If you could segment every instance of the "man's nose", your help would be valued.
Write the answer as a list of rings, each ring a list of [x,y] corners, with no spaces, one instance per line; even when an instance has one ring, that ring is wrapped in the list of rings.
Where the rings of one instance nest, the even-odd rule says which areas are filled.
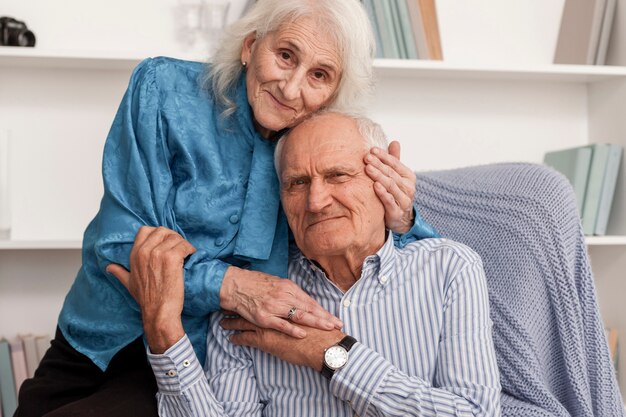
[[[306,71],[300,68],[296,68],[295,70],[287,72],[283,81],[280,87],[282,92],[283,97],[287,100],[294,100],[298,98],[300,94],[301,90],[306,79]]]
[[[320,180],[315,180],[311,182],[309,189],[307,204],[307,211],[317,213],[322,211],[331,204],[332,198],[329,187],[324,181]]]

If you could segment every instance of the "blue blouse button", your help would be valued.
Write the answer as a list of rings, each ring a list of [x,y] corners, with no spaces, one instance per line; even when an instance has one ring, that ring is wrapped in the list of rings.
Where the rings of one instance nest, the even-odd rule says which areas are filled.
[[[218,237],[215,241],[215,245],[218,246],[222,246],[223,242],[224,244],[224,239],[222,237]]]
[[[239,219],[238,215],[234,214],[231,216],[230,216],[229,220],[232,224],[236,224],[239,220]]]

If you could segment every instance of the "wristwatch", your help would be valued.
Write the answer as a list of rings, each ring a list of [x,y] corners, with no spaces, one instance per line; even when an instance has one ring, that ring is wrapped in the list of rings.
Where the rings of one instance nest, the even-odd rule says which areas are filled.
[[[337,369],[344,367],[348,360],[348,353],[354,344],[357,342],[356,339],[350,336],[345,336],[341,341],[325,350],[324,355],[324,360],[322,366],[321,374],[328,379],[331,379]]]

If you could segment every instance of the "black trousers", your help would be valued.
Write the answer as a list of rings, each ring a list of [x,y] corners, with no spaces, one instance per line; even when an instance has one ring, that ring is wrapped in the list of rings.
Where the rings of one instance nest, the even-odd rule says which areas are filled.
[[[142,338],[137,339],[115,355],[106,371],[102,371],[88,358],[74,349],[63,336],[58,327],[55,337],[36,371],[34,378],[28,379],[21,386],[18,399],[18,407],[13,417],[68,417],[72,416],[91,417],[101,416],[130,417],[158,417],[156,398],[157,385],[146,355]]]

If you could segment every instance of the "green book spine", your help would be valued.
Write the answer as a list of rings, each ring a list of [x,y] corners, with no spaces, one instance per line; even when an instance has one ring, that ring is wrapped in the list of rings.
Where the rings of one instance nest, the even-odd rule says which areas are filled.
[[[0,340],[0,395],[2,398],[2,410],[4,415],[12,417],[17,407],[17,399],[11,362],[11,356],[9,348],[9,343],[5,340]]]
[[[408,54],[406,45],[402,30],[400,18],[399,4],[399,0],[390,0],[388,2],[391,12],[391,18],[394,36],[396,43],[398,46],[399,54],[400,58],[404,59],[408,59]]]
[[[591,145],[593,152],[584,204],[583,215],[583,227],[585,235],[593,235],[595,231],[595,227],[598,216],[598,214],[605,173],[605,169],[608,159],[609,149],[609,145],[602,144]]]
[[[587,146],[579,147],[560,150],[546,153],[544,157],[544,163],[563,174],[573,186],[576,197],[577,204],[581,219],[584,215],[584,203],[592,154],[592,149]]]
[[[363,0],[363,4],[367,14],[370,20],[375,37],[376,47],[376,58],[384,58],[384,52],[381,38],[380,29],[376,16],[373,3],[374,0]]]
[[[609,144],[608,156],[605,171],[604,180],[602,185],[602,189],[599,201],[598,214],[596,222],[594,234],[597,235],[605,235],[606,233],[612,205],[623,151],[620,145]]]
[[[400,53],[395,38],[393,23],[391,16],[391,8],[388,0],[374,0],[373,3],[377,21],[381,32],[381,39],[383,46],[384,57],[387,58],[396,59],[400,58]]]
[[[411,20],[409,11],[407,3],[407,0],[396,0],[397,2],[400,21],[401,32],[403,37],[407,55],[407,59],[418,59],[417,49],[411,24]]]

